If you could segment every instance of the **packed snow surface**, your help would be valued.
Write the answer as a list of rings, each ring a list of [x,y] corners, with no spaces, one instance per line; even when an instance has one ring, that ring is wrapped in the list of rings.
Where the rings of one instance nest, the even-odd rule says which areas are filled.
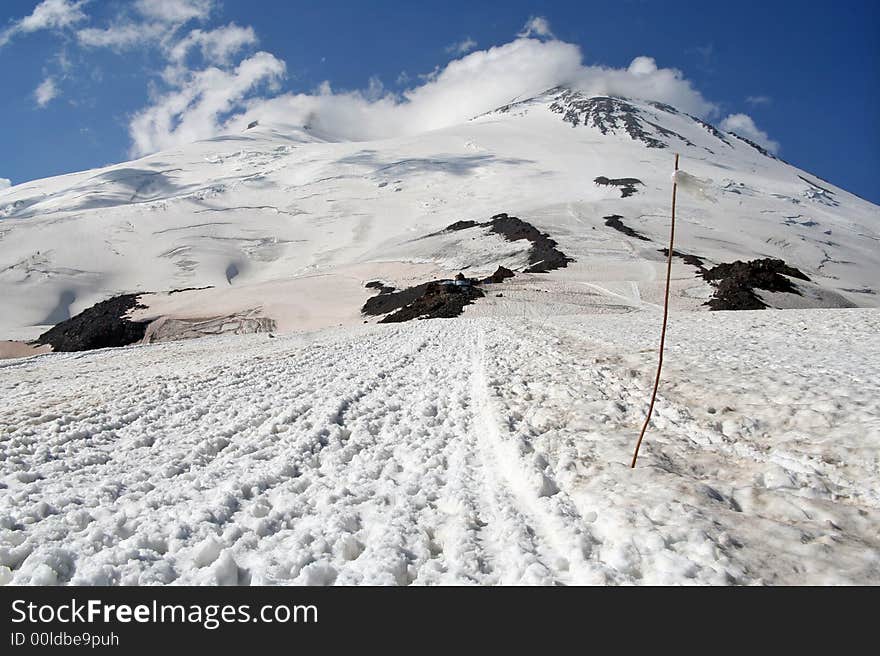
[[[673,314],[658,409],[636,470],[628,469],[655,367],[659,312],[647,306],[625,313],[535,317],[485,317],[469,310],[460,319],[356,327],[301,334],[228,336],[77,354],[51,354],[0,363],[0,468],[0,579],[17,584],[780,584],[879,584],[880,565],[880,312],[870,309]]]

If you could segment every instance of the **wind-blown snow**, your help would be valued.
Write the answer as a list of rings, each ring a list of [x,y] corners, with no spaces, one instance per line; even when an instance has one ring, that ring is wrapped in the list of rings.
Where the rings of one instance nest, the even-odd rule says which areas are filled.
[[[649,309],[627,314],[543,318],[465,318],[277,336],[249,335],[8,361],[0,367],[3,493],[0,497],[0,578],[14,583],[131,584],[163,583],[284,584],[580,583],[585,584],[880,584],[880,316],[874,309],[673,314],[665,373],[656,416],[636,471],[627,468],[653,375],[659,314]]]

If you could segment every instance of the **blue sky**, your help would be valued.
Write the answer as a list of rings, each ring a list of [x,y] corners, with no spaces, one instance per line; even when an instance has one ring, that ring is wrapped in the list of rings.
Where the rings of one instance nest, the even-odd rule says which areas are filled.
[[[317,115],[327,129],[357,139],[452,123],[472,111],[568,76],[606,92],[657,97],[777,148],[782,158],[880,204],[880,3],[873,1],[777,1],[722,3],[639,1],[600,2],[446,1],[442,2],[354,1],[290,2],[255,0],[6,0],[0,6],[0,65],[4,92],[0,101],[0,176],[15,184],[39,177],[99,166],[236,127],[253,116],[285,117],[292,122]]]

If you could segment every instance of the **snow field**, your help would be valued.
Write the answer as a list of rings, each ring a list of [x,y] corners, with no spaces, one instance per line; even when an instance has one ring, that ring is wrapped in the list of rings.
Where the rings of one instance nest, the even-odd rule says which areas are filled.
[[[546,232],[580,265],[578,282],[603,285],[608,280],[640,284],[644,302],[657,303],[656,267],[667,238],[673,152],[681,152],[683,169],[711,181],[715,204],[680,194],[676,249],[717,263],[777,256],[801,270],[815,282],[814,293],[774,301],[824,307],[878,306],[878,207],[778,160],[771,159],[732,136],[711,133],[702,123],[647,103],[632,101],[647,128],[670,147],[649,149],[618,128],[605,134],[595,127],[574,127],[550,108],[555,92],[514,111],[494,112],[459,125],[415,135],[368,142],[329,142],[304,130],[263,124],[251,130],[186,145],[130,162],[23,184],[0,191],[0,290],[10,310],[0,316],[0,340],[33,340],[49,326],[117,294],[214,287],[158,299],[153,312],[166,309],[177,318],[206,318],[261,308],[283,330],[314,330],[356,320],[366,279],[350,280],[351,270],[394,261],[393,267],[420,264],[447,272],[484,267],[489,274],[499,263],[520,271],[525,263],[524,243],[507,242],[496,236],[431,235],[460,220],[484,221],[503,211],[519,217]],[[707,299],[712,289],[694,282],[694,268],[676,263],[676,284],[689,286],[695,307]],[[622,199],[620,189],[595,185],[597,176],[641,179],[634,196]],[[627,238],[604,223],[613,214],[652,241]],[[332,285],[341,292],[332,304],[325,296]]]
[[[872,309],[672,315],[665,374],[655,417],[636,471],[627,468],[652,379],[659,322],[655,312],[546,318],[467,318],[341,329],[308,334],[231,336],[78,354],[54,354],[0,363],[3,405],[0,411],[0,580],[20,584],[681,584],[844,584],[880,582],[880,331],[880,315]]]

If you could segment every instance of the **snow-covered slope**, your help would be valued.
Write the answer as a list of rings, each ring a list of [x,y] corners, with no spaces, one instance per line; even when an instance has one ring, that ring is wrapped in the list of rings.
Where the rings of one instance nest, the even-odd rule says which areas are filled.
[[[671,322],[666,373],[656,416],[636,470],[628,467],[654,373],[658,314],[646,311],[624,315],[436,320],[330,330],[311,334],[230,336],[74,354],[60,353],[0,363],[0,464],[0,581],[21,584],[498,584],[880,584],[880,312],[857,309],[777,312],[677,313]]]
[[[754,146],[662,104],[591,97],[559,88],[447,129],[377,142],[339,142],[297,127],[259,125],[242,133],[204,141],[123,164],[23,184],[0,192],[0,283],[4,311],[0,317],[0,338],[30,339],[54,323],[118,293],[216,286],[207,294],[154,298],[150,317],[170,313],[201,318],[239,312],[263,312],[284,330],[359,322],[359,306],[369,295],[362,283],[379,277],[401,283],[467,267],[488,272],[497,264],[524,265],[523,250],[493,234],[476,241],[422,239],[458,220],[485,220],[501,211],[516,215],[549,233],[576,262],[550,280],[593,284],[635,302],[656,295],[667,228],[673,151],[681,153],[685,170],[714,181],[716,203],[681,198],[678,249],[716,261],[778,257],[810,276],[801,305],[877,306],[880,283],[880,208],[765,154]],[[698,307],[711,291],[686,264],[675,266],[680,307]],[[593,183],[599,177],[640,179],[634,194],[622,199],[620,188]],[[634,240],[604,225],[611,214],[654,241]]]
[[[553,90],[447,129],[378,142],[340,142],[305,128],[266,125],[123,164],[29,183],[0,192],[0,338],[26,339],[108,297],[142,291],[135,320],[153,320],[145,334],[166,340],[227,330],[269,332],[0,361],[0,584],[294,583],[785,584],[880,583],[880,337],[880,209],[666,105]],[[676,250],[711,264],[779,257],[811,279],[790,279],[801,294],[758,291],[768,306],[838,309],[700,313],[713,290],[690,259],[676,258],[667,357],[655,415],[637,469],[628,466],[653,379],[660,322],[673,155],[677,151],[687,172],[708,180],[712,201],[680,196]],[[490,287],[460,317],[386,325],[360,314],[372,280],[403,287],[465,271],[488,275],[500,264],[518,275]],[[528,242],[506,240],[487,221],[501,212],[519,217],[546,233],[573,262],[549,273],[525,273],[534,255]],[[26,355],[30,346],[0,343],[0,354]]]

